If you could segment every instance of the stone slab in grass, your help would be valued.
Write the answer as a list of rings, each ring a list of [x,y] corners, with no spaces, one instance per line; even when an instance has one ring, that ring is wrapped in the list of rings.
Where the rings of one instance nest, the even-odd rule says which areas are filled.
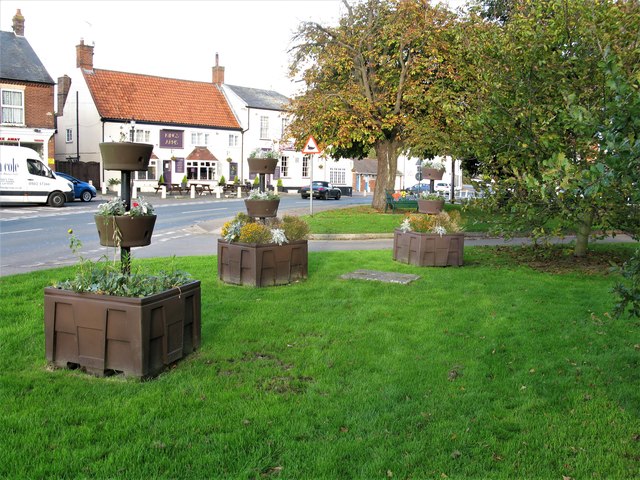
[[[341,275],[341,279],[353,279],[364,280],[379,281],[389,283],[409,284],[411,282],[420,278],[420,276],[412,274],[404,274],[392,272],[386,272],[371,270],[362,269]]]

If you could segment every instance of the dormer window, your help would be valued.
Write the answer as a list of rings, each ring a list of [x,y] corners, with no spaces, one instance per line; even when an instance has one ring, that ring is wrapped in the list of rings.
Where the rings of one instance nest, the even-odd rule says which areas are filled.
[[[24,91],[15,89],[1,88],[1,124],[24,125]]]

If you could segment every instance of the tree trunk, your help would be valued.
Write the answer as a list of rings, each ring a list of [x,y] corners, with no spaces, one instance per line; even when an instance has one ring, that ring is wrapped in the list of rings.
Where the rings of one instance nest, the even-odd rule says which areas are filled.
[[[574,257],[583,257],[587,255],[589,237],[591,232],[593,217],[591,212],[587,212],[582,217],[579,222],[576,235],[576,244],[574,250]]]
[[[397,164],[399,148],[399,142],[392,140],[384,140],[377,143],[375,146],[377,161],[377,175],[372,203],[372,207],[379,210],[383,210],[386,202],[385,191],[394,189],[397,169]]]

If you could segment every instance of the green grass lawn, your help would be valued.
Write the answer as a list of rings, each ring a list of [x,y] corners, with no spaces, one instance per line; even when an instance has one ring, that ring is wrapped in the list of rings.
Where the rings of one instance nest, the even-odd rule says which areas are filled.
[[[311,232],[315,234],[340,234],[363,233],[387,233],[392,234],[394,230],[399,227],[406,213],[412,212],[408,209],[399,213],[382,213],[369,206],[352,207],[335,209],[316,213],[312,216],[307,215],[302,217],[308,222]],[[470,207],[464,208],[460,205],[445,204],[445,211],[457,210],[461,212],[464,230],[468,232],[488,232],[489,226],[482,214],[477,208]]]
[[[216,279],[216,257],[180,257],[181,266],[202,281],[202,349],[152,381],[140,382],[119,377],[95,378],[77,371],[48,369],[44,358],[43,288],[70,275],[70,267],[0,278],[3,301],[0,305],[0,439],[0,478],[283,478],[292,479],[381,478],[637,478],[640,474],[640,325],[637,320],[613,320],[609,315],[614,303],[610,290],[617,278],[604,269],[593,274],[570,270],[558,275],[515,264],[513,257],[493,248],[466,248],[463,268],[420,268],[393,262],[389,251],[309,253],[309,280],[288,286],[260,289],[224,285]],[[418,274],[421,279],[407,286],[338,278],[358,268]],[[606,246],[595,250],[631,255],[633,246]],[[166,260],[135,261],[156,271]]]

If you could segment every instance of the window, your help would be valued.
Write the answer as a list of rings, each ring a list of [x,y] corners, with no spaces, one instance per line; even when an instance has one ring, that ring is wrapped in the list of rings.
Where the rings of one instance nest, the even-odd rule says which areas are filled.
[[[289,122],[287,118],[282,118],[282,126],[281,137],[284,138],[284,135]]]
[[[302,161],[302,177],[309,177],[309,164],[310,156],[308,155],[304,155]]]
[[[210,161],[186,161],[187,173],[187,178],[190,180],[214,180],[216,173],[216,162]]]
[[[1,124],[13,124],[24,125],[24,92],[19,90],[14,90],[2,89],[1,94],[1,107],[2,115]]]
[[[261,116],[260,119],[260,139],[269,139],[269,118],[266,116]]]
[[[66,130],[66,143],[72,143],[73,141],[73,130],[69,128],[67,129]]]
[[[234,147],[238,146],[238,135],[234,134],[229,134],[229,142],[228,146],[230,147]]]
[[[136,174],[135,179],[140,180],[154,180],[158,179],[157,174],[157,160],[150,160],[149,165],[146,171],[136,171],[135,174]]]
[[[288,157],[284,156],[282,156],[280,160],[280,168],[281,176],[284,177],[288,177]]]
[[[192,145],[197,146],[205,146],[209,144],[209,133],[197,132],[192,132],[191,136],[192,140]]]
[[[343,168],[330,168],[329,173],[330,173],[329,180],[331,184],[338,185],[346,185],[346,170]]]
[[[135,142],[142,143],[150,143],[150,131],[148,130],[136,129],[135,132]]]
[[[49,177],[48,171],[42,163],[38,160],[31,159],[27,159],[28,172],[33,175],[43,176],[45,177]]]

